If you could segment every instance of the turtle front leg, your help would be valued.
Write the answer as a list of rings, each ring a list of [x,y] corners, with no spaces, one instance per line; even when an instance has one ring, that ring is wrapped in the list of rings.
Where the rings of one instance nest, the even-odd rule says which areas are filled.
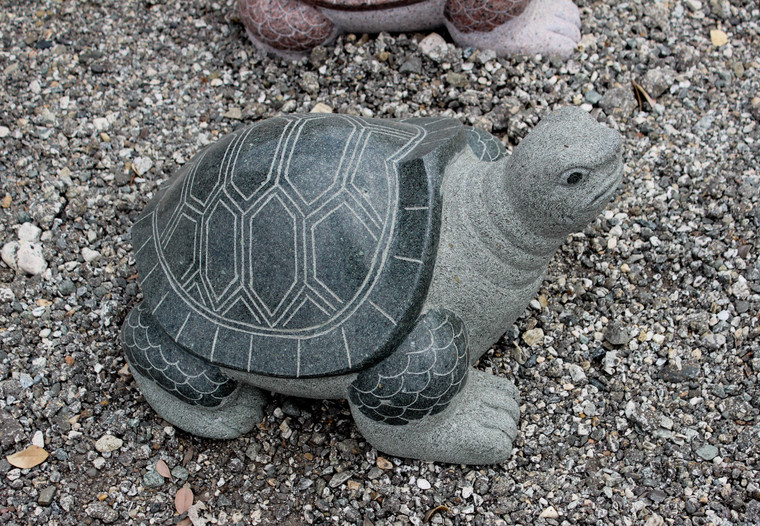
[[[493,50],[499,55],[524,55],[543,54],[565,58],[571,55],[580,37],[580,17],[578,9],[571,0],[447,0],[444,13],[447,27],[455,41],[460,45]]]
[[[131,311],[124,323],[121,334],[127,360],[140,390],[153,409],[167,421],[186,431],[199,436],[218,439],[231,439],[246,433],[262,420],[265,397],[262,392],[251,386],[240,384],[226,376],[219,368],[192,355],[174,342],[155,321],[142,302]]]
[[[512,382],[469,368],[466,331],[463,322],[453,313],[440,308],[426,313],[400,347],[381,363],[360,373],[349,389],[349,403],[356,423],[365,438],[379,450],[396,456],[463,464],[487,464],[503,462],[510,455],[517,428],[519,412],[517,391]]]
[[[316,46],[330,42],[338,33],[333,23],[315,8],[297,0],[238,0],[238,10],[249,37],[256,46],[287,58],[297,58],[304,55]]]

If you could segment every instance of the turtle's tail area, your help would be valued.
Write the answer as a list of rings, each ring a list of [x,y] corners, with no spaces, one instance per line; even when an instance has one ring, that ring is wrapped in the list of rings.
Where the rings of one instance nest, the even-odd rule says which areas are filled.
[[[209,438],[227,439],[234,438],[251,430],[263,418],[264,394],[256,388],[241,384],[225,375],[221,369],[189,353],[173,341],[156,322],[142,302],[130,312],[122,329],[121,335],[126,357],[138,386],[148,402],[159,415],[174,425],[193,434]]]

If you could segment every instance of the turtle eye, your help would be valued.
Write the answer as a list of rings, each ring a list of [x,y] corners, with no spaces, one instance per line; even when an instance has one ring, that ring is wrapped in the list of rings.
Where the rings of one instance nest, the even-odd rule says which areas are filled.
[[[585,170],[577,168],[569,170],[562,175],[562,182],[567,186],[576,186],[583,181],[588,172]]]
[[[583,178],[583,174],[579,172],[573,172],[567,176],[567,184],[571,185],[575,185],[579,183],[582,179]]]

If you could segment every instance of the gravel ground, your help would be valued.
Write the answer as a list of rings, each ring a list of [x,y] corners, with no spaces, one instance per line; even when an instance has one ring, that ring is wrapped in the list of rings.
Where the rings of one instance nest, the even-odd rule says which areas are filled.
[[[265,56],[250,47],[230,1],[4,0],[0,14],[0,241],[10,261],[15,251],[21,271],[0,262],[0,522],[7,525],[152,524],[424,524],[684,524],[760,524],[760,344],[760,263],[758,259],[760,108],[760,11],[755,0],[681,0],[581,1],[584,37],[576,53],[567,61],[495,59],[492,54],[419,43],[426,35],[350,35],[294,64]],[[140,299],[128,229],[161,183],[200,148],[237,127],[278,113],[307,112],[321,102],[338,112],[381,117],[447,115],[492,131],[511,149],[549,108],[580,104],[625,135],[627,167],[623,186],[603,216],[560,249],[536,301],[478,366],[515,381],[522,395],[520,433],[512,458],[502,466],[466,467],[404,460],[380,455],[358,435],[346,403],[273,398],[258,430],[229,443],[199,440],[169,426],[148,407],[128,372],[116,337],[125,314]],[[4,458],[33,444],[43,447],[51,456],[31,470],[15,468]],[[187,484],[196,501],[188,516],[175,513],[175,494]],[[654,99],[638,103],[632,80]]]

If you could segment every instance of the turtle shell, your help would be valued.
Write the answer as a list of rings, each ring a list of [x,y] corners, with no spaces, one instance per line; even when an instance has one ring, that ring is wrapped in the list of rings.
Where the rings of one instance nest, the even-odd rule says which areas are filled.
[[[423,2],[429,0],[303,0],[304,3],[319,7],[330,9],[350,11],[367,11],[392,8],[401,7]]]
[[[387,356],[411,330],[427,293],[435,258],[440,220],[440,177],[443,165],[466,141],[461,123],[450,119],[420,119],[403,122],[318,114],[272,118],[227,135],[185,164],[146,208],[131,230],[140,282],[150,312],[171,338],[191,353],[223,367],[279,377],[314,377],[356,371]]]

